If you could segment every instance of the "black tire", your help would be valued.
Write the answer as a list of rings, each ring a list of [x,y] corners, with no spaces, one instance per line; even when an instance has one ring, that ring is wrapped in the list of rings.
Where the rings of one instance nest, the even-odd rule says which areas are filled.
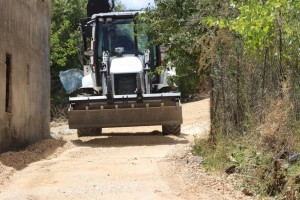
[[[78,137],[91,136],[97,136],[101,134],[102,132],[102,128],[85,128],[83,129],[77,129],[77,133]]]
[[[162,134],[165,135],[169,135],[171,134],[179,136],[181,132],[181,125],[179,124],[175,124],[171,125],[162,125]]]

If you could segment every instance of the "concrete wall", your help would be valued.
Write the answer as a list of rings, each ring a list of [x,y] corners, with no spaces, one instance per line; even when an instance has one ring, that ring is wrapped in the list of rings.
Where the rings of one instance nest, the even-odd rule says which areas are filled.
[[[49,136],[50,111],[50,53],[49,49],[50,35],[50,0],[0,0],[0,152],[20,149],[30,144]],[[7,55],[11,57],[11,82],[7,84]],[[10,86],[11,95],[8,98],[7,85]],[[11,104],[11,109],[7,112],[6,106]],[[9,104],[5,103],[9,101]]]

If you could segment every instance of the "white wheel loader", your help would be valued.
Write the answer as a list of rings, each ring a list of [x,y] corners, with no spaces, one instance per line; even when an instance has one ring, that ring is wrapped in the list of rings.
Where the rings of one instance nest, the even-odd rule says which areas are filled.
[[[81,27],[82,28],[84,55],[84,76],[82,80],[82,86],[77,92],[77,97],[69,97],[70,105],[68,113],[69,127],[78,130],[78,136],[94,136],[100,134],[103,128],[112,127],[144,126],[155,125],[162,125],[162,133],[165,135],[172,134],[179,135],[182,122],[182,108],[180,102],[180,93],[176,91],[175,87],[167,84],[167,80],[170,75],[174,75],[174,70],[164,70],[161,75],[155,74],[155,69],[160,65],[161,55],[161,48],[157,47],[148,48],[149,39],[143,30],[140,30],[136,17],[141,11],[134,11],[132,12],[113,12],[93,14],[91,18],[83,23]]]

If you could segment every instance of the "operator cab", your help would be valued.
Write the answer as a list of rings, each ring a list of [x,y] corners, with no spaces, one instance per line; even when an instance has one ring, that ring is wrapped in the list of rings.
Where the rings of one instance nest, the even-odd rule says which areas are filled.
[[[134,26],[133,19],[118,19],[108,23],[99,22],[98,27],[98,35],[97,39],[98,45],[98,55],[100,58],[103,52],[104,51],[108,51],[112,57],[113,56],[117,53],[116,49],[123,49],[123,53],[126,54],[135,54],[134,35]]]
[[[150,52],[151,70],[155,70],[156,67],[160,65],[160,55],[158,47],[150,47],[148,46],[150,39],[146,33],[142,28],[138,28],[143,25],[137,22],[136,17],[142,11],[135,11],[133,12],[125,12],[103,13],[95,14],[87,20],[83,20],[81,28],[82,28],[83,44],[83,51],[93,50],[94,59],[96,62],[96,56],[98,60],[102,60],[102,56],[104,51],[109,52],[110,56],[116,56],[121,49],[122,54],[134,54],[135,56],[144,55],[144,51],[149,48]],[[87,56],[84,60],[84,65],[88,64],[87,61],[89,60]],[[91,46],[87,45],[91,42]],[[97,63],[94,63],[95,66]]]
[[[158,74],[156,70],[162,63],[162,54],[163,52],[159,46],[151,46],[151,37],[146,33],[145,24],[139,22],[137,16],[138,15],[145,12],[141,11],[132,11],[128,12],[122,12],[100,13],[92,15],[92,17],[82,23],[83,49],[84,53],[83,62],[85,76],[91,72],[95,73],[96,87],[103,87],[102,94],[107,92],[103,86],[103,78],[101,74],[106,73],[111,74],[139,73],[145,70],[149,70],[151,77],[150,89],[146,90],[142,89],[144,93],[154,92],[152,93],[160,92],[165,87],[169,90],[169,86],[166,80],[168,71]],[[117,81],[118,75],[116,75],[116,81],[112,80],[114,84],[122,81]],[[107,65],[102,65],[105,61],[107,57],[108,59]],[[122,94],[117,92],[113,89],[116,94]],[[145,79],[142,78],[142,85]],[[134,78],[132,74],[132,82]],[[134,89],[130,94],[134,93]]]

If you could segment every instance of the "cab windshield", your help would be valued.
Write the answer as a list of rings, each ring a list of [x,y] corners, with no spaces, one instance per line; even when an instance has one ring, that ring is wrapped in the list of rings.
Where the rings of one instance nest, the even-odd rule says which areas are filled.
[[[136,33],[137,39],[137,49],[135,49],[135,37],[134,39],[135,34],[134,27],[136,26],[133,19],[118,19],[108,23],[99,22],[98,27],[98,56],[101,58],[103,51],[108,51],[112,56],[115,55],[115,48],[123,48],[124,50],[123,54],[135,54],[136,52],[141,55],[143,54],[145,49],[148,42],[148,38],[143,31],[139,31]]]

